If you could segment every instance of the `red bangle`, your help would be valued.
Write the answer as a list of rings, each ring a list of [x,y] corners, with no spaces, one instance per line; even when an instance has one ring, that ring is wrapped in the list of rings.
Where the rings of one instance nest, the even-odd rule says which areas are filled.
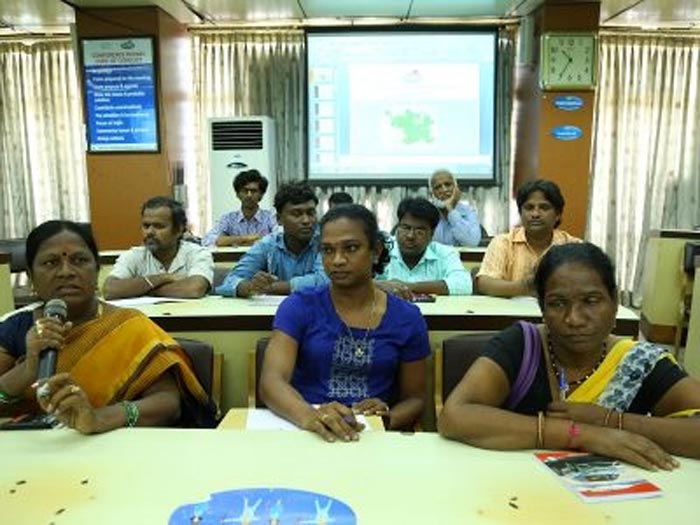
[[[568,438],[566,446],[567,450],[568,449],[572,448],[573,442],[575,438],[579,436],[581,431],[580,428],[575,421],[571,421],[568,428]]]

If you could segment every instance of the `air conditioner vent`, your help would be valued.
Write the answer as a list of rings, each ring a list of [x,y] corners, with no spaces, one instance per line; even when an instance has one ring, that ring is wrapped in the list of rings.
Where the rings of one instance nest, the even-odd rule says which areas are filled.
[[[211,127],[212,139],[211,143],[213,150],[259,150],[263,149],[263,121],[225,121],[223,122],[213,122]]]

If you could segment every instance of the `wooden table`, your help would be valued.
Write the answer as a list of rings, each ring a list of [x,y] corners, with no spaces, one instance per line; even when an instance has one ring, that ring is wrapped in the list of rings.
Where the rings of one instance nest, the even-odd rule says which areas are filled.
[[[226,263],[237,262],[248,251],[249,247],[217,247],[212,249],[212,255],[215,263]],[[460,257],[463,262],[480,263],[483,259],[486,249],[485,247],[457,247]],[[100,252],[100,264],[108,266],[113,265],[120,254],[126,250],[106,250]]]
[[[224,298],[217,296],[208,296],[199,300],[185,302],[163,303],[138,307],[165,330],[194,331],[270,330],[277,306],[238,298]],[[429,330],[472,331],[487,331],[504,329],[517,320],[528,320],[537,323],[541,318],[541,312],[537,303],[533,298],[506,299],[487,296],[438,296],[435,303],[422,303],[418,304],[426,320]],[[636,336],[639,328],[639,320],[635,313],[623,306],[618,309],[616,334]]]
[[[700,484],[700,462],[681,458],[681,468],[674,472],[643,473],[664,490],[664,496],[655,499],[589,504],[582,503],[535,460],[531,452],[501,452],[481,450],[446,440],[431,432],[409,435],[393,432],[367,432],[358,442],[329,444],[306,432],[121,429],[105,434],[87,437],[70,430],[15,432],[0,432],[0,449],[5,451],[0,472],[0,523],[10,525],[82,525],[167,524],[171,513],[182,504],[207,501],[212,493],[234,489],[274,487],[311,491],[339,499],[351,507],[361,525],[509,524],[558,525],[636,525],[667,522],[676,525],[698,524],[697,488]],[[262,518],[253,525],[268,524]]]

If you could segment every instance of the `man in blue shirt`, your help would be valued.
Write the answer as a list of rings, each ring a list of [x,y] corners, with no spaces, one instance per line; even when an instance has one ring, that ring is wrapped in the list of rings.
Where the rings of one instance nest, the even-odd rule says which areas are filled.
[[[294,182],[282,186],[276,194],[274,203],[279,224],[283,227],[283,232],[269,234],[252,246],[235,267],[226,277],[223,283],[215,289],[215,293],[226,296],[248,297],[260,294],[285,295],[300,289],[318,286],[329,282],[324,272],[319,251],[319,235],[316,227],[317,223],[316,208],[318,200],[310,186],[303,182]]]
[[[383,274],[377,277],[378,285],[387,291],[408,298],[415,294],[468,295],[472,293],[472,282],[470,274],[466,271],[455,248],[432,241],[433,234],[440,219],[439,210],[425,198],[405,198],[399,205],[397,214],[399,219],[394,245],[390,253],[390,261]]]
[[[481,228],[476,210],[469,204],[461,200],[461,191],[452,173],[447,170],[437,170],[430,179],[430,188],[435,204],[439,209],[440,219],[435,229],[433,239],[437,242],[448,245],[457,246],[478,246],[481,239]]]

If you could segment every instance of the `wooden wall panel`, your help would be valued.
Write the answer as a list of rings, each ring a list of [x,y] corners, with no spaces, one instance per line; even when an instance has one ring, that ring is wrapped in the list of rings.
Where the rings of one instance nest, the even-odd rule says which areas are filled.
[[[120,249],[141,244],[140,219],[140,209],[143,202],[153,195],[172,195],[172,175],[175,165],[181,162],[183,149],[179,132],[182,127],[182,107],[170,108],[181,95],[173,97],[172,93],[192,88],[179,81],[179,69],[172,65],[178,63],[178,53],[184,53],[189,60],[186,46],[174,44],[185,35],[185,28],[157,7],[141,7],[126,9],[81,9],[76,12],[76,25],[78,38],[93,37],[153,36],[155,41],[156,70],[158,83],[156,93],[158,108],[160,152],[154,153],[86,154],[90,200],[91,220],[98,244],[101,249]]]

